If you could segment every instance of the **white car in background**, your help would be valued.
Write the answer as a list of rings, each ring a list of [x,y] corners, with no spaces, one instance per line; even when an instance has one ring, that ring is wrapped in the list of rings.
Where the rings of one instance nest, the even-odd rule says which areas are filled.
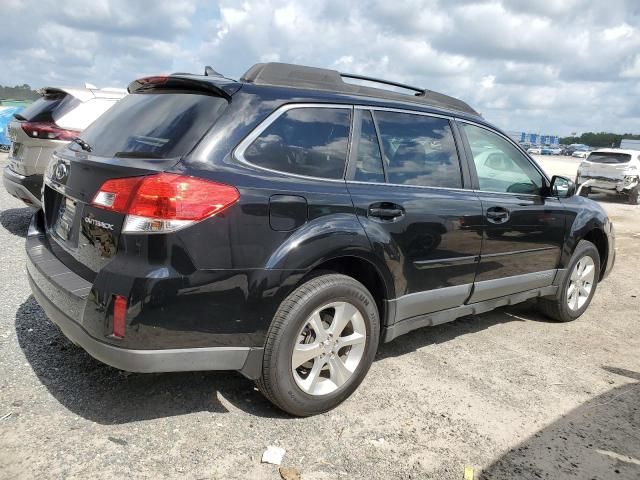
[[[531,147],[527,149],[527,153],[532,154],[541,154],[542,149],[540,148],[542,147]]]
[[[55,149],[78,137],[82,131],[128,93],[125,89],[109,88],[99,89],[90,85],[84,88],[60,88],[48,87],[39,91],[42,97],[14,116],[14,120],[7,125],[7,135],[12,144],[8,155],[9,165],[4,169],[3,178],[4,186],[10,194],[31,206],[39,207],[43,177],[51,155]]]
[[[629,204],[636,205],[640,203],[640,152],[636,150],[612,149],[599,149],[592,152],[580,165],[577,173],[576,184],[581,185],[580,194],[587,197],[591,191],[602,191],[626,195]]]
[[[587,158],[587,157],[591,152],[587,150],[577,150],[572,153],[572,157],[583,158]]]

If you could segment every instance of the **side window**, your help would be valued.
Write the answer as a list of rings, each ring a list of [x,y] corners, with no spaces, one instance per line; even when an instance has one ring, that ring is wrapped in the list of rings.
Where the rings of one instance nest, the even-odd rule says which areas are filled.
[[[384,158],[389,183],[413,185],[458,188],[462,187],[460,164],[451,128],[448,120],[435,117],[394,112],[376,111],[375,115],[378,125],[383,146]]]
[[[343,178],[346,159],[351,110],[347,109],[311,107],[290,109],[279,117],[261,133],[244,152],[245,159],[255,165],[284,172],[308,176],[336,179]]]
[[[468,124],[462,124],[471,148],[478,177],[480,190],[491,192],[510,193],[539,194],[543,185],[543,177],[528,159],[514,146],[502,137],[483,128]]]
[[[376,182],[385,183],[385,178],[382,163],[382,158],[378,140],[372,116],[370,111],[362,111],[361,116],[360,131],[355,143],[355,150],[356,167],[354,179],[357,181],[370,182]]]

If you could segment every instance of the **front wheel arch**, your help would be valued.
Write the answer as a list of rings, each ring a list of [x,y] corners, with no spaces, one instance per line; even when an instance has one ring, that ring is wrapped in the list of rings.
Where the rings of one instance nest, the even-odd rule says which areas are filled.
[[[601,280],[605,272],[608,259],[609,249],[607,237],[603,230],[594,227],[576,242],[576,248],[580,240],[587,240],[596,246],[600,257],[600,265],[599,280]]]

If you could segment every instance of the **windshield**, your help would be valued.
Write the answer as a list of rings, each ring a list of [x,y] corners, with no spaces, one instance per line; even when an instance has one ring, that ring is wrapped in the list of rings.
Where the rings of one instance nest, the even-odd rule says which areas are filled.
[[[90,146],[93,155],[108,157],[132,157],[165,158],[179,157],[188,153],[199,141],[219,117],[228,104],[226,100],[216,96],[186,93],[159,93],[130,94],[119,101],[85,130],[80,137]],[[80,149],[80,145],[73,145],[73,149]]]
[[[589,162],[609,164],[617,164],[626,163],[631,160],[631,155],[622,153],[594,152],[589,155],[588,160]]]

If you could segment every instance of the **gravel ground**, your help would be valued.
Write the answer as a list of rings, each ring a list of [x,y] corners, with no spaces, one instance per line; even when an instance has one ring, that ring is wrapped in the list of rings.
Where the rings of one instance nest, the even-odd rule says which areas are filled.
[[[612,276],[600,286],[590,309],[577,321],[563,325],[547,321],[529,303],[414,332],[382,346],[367,378],[353,396],[335,411],[309,419],[292,419],[273,408],[242,375],[229,373],[128,374],[101,364],[70,343],[51,325],[30,293],[25,274],[23,244],[31,211],[0,188],[0,276],[3,287],[0,309],[0,478],[234,478],[279,479],[277,467],[260,463],[261,454],[269,444],[286,448],[283,465],[299,469],[303,479],[365,478],[370,479],[413,478],[461,479],[465,465],[475,468],[476,478],[499,479],[635,479],[640,478],[640,368],[638,252],[640,245],[639,207],[624,205],[612,197],[599,197],[616,224],[618,235],[618,261]],[[544,157],[546,170],[573,175],[578,161]],[[0,166],[7,164],[3,154]]]

